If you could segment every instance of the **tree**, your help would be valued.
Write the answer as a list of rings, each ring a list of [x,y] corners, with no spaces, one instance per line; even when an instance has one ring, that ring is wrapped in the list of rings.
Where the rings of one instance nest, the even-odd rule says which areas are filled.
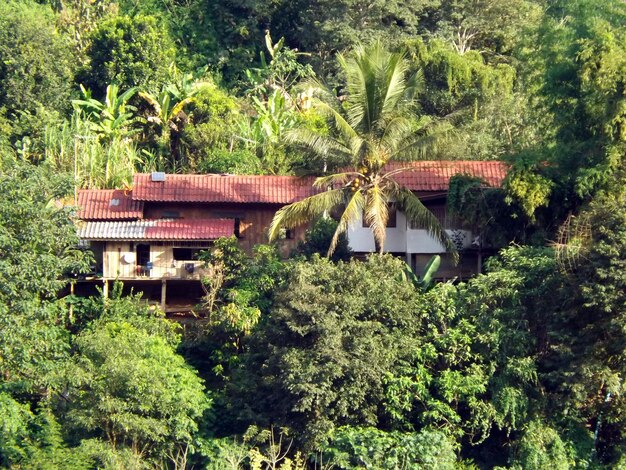
[[[59,362],[68,352],[68,339],[66,330],[67,312],[56,298],[68,284],[68,275],[86,268],[89,258],[76,248],[77,241],[75,228],[71,220],[71,210],[54,207],[54,201],[71,191],[71,180],[64,175],[54,175],[39,167],[5,157],[0,162],[0,189],[5,196],[0,207],[0,321],[3,333],[0,338],[0,374],[5,384],[14,383],[36,394],[46,390],[50,386],[51,374],[59,369]]]
[[[425,31],[425,27],[436,13],[441,0],[418,0],[398,1],[372,0],[367,3],[356,3],[351,0],[296,0],[282,2],[272,16],[272,28],[279,36],[285,36],[288,42],[299,50],[311,53],[313,62],[320,73],[328,74],[333,68],[331,59],[336,52],[345,51],[360,42],[366,43],[373,38],[383,39],[387,44],[395,45],[406,39],[412,38]]]
[[[249,352],[244,356],[244,367],[234,375],[230,391],[233,408],[237,410],[241,420],[264,426],[270,423],[289,427],[295,432],[296,442],[309,451],[322,443],[332,431],[341,426],[371,426],[383,431],[417,432],[425,428],[436,428],[454,440],[482,425],[467,413],[468,409],[482,409],[481,395],[486,389],[488,374],[477,354],[471,348],[477,331],[454,306],[453,287],[448,285],[422,293],[404,275],[405,263],[390,256],[372,256],[365,262],[335,263],[318,257],[295,265],[289,274],[287,283],[278,291],[272,311],[255,329],[246,344]]]
[[[525,28],[532,26],[541,18],[543,0],[476,0],[472,1],[454,0],[443,0],[440,8],[435,15],[441,17],[436,26],[435,34],[448,40],[459,53],[463,54],[471,50],[478,50],[493,54],[509,53],[519,40]]]
[[[451,439],[440,431],[427,429],[417,433],[386,432],[373,428],[365,428],[344,426],[332,432],[328,444],[324,447],[322,455],[328,455],[327,461],[332,462],[338,469],[375,468],[383,470],[395,470],[401,468],[417,468],[425,470],[451,470],[457,468],[457,460]]]
[[[24,158],[38,162],[45,150],[43,135],[47,125],[58,125],[61,121],[61,115],[69,109],[74,76],[77,65],[69,49],[68,41],[55,29],[55,16],[48,6],[29,1],[8,0],[0,3],[0,130],[1,138],[18,148]]]
[[[58,388],[58,378],[64,374],[63,363],[70,355],[70,342],[68,326],[72,320],[63,297],[71,273],[76,273],[88,266],[89,258],[76,249],[77,240],[70,209],[60,209],[53,203],[71,191],[71,178],[15,159],[10,155],[3,153],[0,157],[0,188],[5,196],[0,206],[0,343],[0,466],[21,466],[31,468],[62,468],[63,464],[78,468],[87,468],[89,459],[81,460],[81,456],[69,450],[63,441],[61,430],[50,410],[50,398]]]
[[[408,65],[403,54],[391,53],[384,49],[381,42],[369,47],[358,47],[350,57],[340,56],[340,64],[346,76],[346,90],[348,94],[344,108],[329,90],[317,89],[323,98],[317,103],[317,109],[331,120],[336,137],[321,135],[315,131],[300,129],[293,132],[289,140],[306,147],[319,156],[325,164],[331,160],[348,163],[353,170],[318,178],[315,183],[316,187],[328,190],[282,208],[276,213],[269,230],[270,239],[276,239],[282,227],[293,228],[342,204],[344,208],[328,252],[332,255],[341,234],[363,214],[374,235],[378,251],[383,253],[390,204],[396,204],[413,224],[422,226],[448,249],[456,252],[453,244],[435,217],[410,190],[399,185],[392,177],[404,170],[386,171],[386,164],[398,160],[409,160],[423,154],[426,146],[436,136],[429,134],[425,123],[428,119],[416,120],[413,115],[417,82],[407,77]]]
[[[306,231],[304,240],[298,243],[296,253],[304,256],[309,259],[316,254],[322,256],[327,253],[334,234],[337,228],[337,222],[330,218],[323,218],[323,217],[314,222],[311,228]],[[335,261],[346,261],[352,256],[352,250],[350,249],[347,237],[341,235],[331,259]]]
[[[311,451],[335,425],[378,425],[378,409],[384,400],[384,376],[398,357],[414,348],[418,327],[414,309],[417,301],[412,284],[398,280],[388,274],[398,264],[388,257],[372,257],[368,263],[334,264],[322,258],[299,264],[289,277],[289,282],[280,293],[270,315],[253,334],[249,344],[250,352],[239,380],[246,388],[238,392],[249,397],[240,409],[254,411],[256,424],[265,425],[264,420],[293,428],[299,443]],[[365,291],[369,292],[367,298],[360,294]]]
[[[520,60],[523,82],[529,93],[530,101],[535,103],[532,116],[541,137],[535,147],[520,159],[534,163],[523,171],[531,174],[525,178],[532,195],[543,191],[545,201],[549,201],[550,222],[557,226],[571,212],[577,211],[579,207],[612,182],[621,168],[626,144],[624,102],[626,38],[624,31],[626,20],[625,3],[617,1],[578,0],[553,2],[546,11],[542,21],[533,32],[527,35],[517,55]],[[528,192],[522,180],[520,196]]]
[[[72,58],[65,39],[55,30],[54,16],[50,8],[31,1],[20,1],[10,0],[0,5],[0,109],[4,107],[10,114],[25,111],[34,113],[40,105],[51,110],[65,111],[68,107],[74,72]]]
[[[188,162],[189,166],[193,171],[207,173],[257,174],[261,171],[259,160],[252,151],[248,149],[241,136],[241,122],[248,122],[248,117],[243,115],[242,102],[231,94],[214,84],[210,84],[202,89],[195,97],[189,111],[189,122],[183,130],[181,150],[185,153],[183,159]]]
[[[140,15],[135,17],[119,16],[102,22],[92,34],[91,43],[88,48],[89,65],[83,68],[77,80],[93,91],[95,97],[100,98],[104,96],[108,85],[113,83],[126,90],[138,86],[150,89],[158,89],[167,81],[169,67],[174,59],[173,46],[166,30],[159,26],[154,17]]]
[[[128,449],[141,458],[160,462],[178,449],[192,446],[200,417],[212,404],[204,392],[202,381],[195,372],[176,351],[180,341],[176,325],[152,312],[135,297],[120,298],[121,286],[111,299],[100,299],[82,314],[97,317],[75,337],[76,354],[66,366],[67,393],[64,402],[59,404],[67,408],[65,419],[73,433],[83,439],[96,438],[104,440],[115,450]]]
[[[91,35],[101,22],[118,14],[118,6],[116,0],[100,0],[96,2],[92,0],[47,0],[53,10],[58,13],[57,22],[59,30],[68,38],[70,43],[74,46],[74,52],[75,60],[82,66],[87,65],[88,59],[86,52],[91,40]]]
[[[601,462],[612,467],[622,461],[626,446],[626,425],[624,379],[626,375],[626,334],[622,325],[626,320],[626,274],[626,214],[624,207],[626,196],[622,185],[617,184],[611,191],[597,197],[579,217],[584,230],[572,231],[569,241],[573,250],[571,263],[565,264],[568,268],[565,278],[568,282],[568,300],[559,316],[562,358],[559,369],[553,372],[552,383],[560,387],[565,397],[561,404],[566,412],[581,423],[590,427],[596,434],[594,441],[595,448],[594,456]]]

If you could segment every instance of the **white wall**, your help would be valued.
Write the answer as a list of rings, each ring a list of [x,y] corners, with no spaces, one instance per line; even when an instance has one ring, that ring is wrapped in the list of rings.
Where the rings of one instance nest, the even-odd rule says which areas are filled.
[[[406,216],[402,212],[398,211],[396,217],[396,228],[386,228],[385,252],[408,253],[418,253],[429,254],[442,253],[446,251],[444,247],[423,229],[412,229],[407,226]],[[374,238],[370,228],[362,226],[362,219],[360,219],[348,228],[348,239],[351,249],[356,252],[375,252],[375,247]],[[467,230],[446,230],[451,237],[458,233],[462,240],[463,248],[467,248],[471,246],[472,238],[471,232]]]

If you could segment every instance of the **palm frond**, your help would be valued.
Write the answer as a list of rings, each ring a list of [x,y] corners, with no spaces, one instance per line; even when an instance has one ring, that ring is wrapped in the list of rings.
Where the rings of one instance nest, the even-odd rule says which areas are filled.
[[[295,85],[295,90],[302,92],[311,92],[316,101],[326,103],[332,108],[339,112],[341,111],[341,101],[333,89],[317,77],[310,77]]]
[[[333,121],[335,128],[344,139],[351,139],[358,135],[356,130],[349,121],[344,118],[341,113],[325,102],[320,101],[315,104],[316,110],[321,114],[328,117]]]
[[[426,81],[424,75],[423,69],[420,68],[411,76],[407,79],[407,98],[412,101],[416,95],[424,90],[426,85]]]
[[[311,151],[315,154],[324,159],[328,159],[329,157],[333,157],[345,160],[349,159],[351,155],[350,149],[338,140],[328,136],[323,135],[306,128],[297,128],[289,130],[285,134],[285,141],[296,146],[305,148]]]
[[[361,167],[366,161],[370,152],[370,145],[369,141],[358,136],[351,140],[351,151],[352,161],[353,165]]]
[[[415,122],[413,118],[403,113],[393,113],[381,120],[382,134],[380,138],[381,145],[389,149],[391,155],[393,154],[397,148],[404,145],[409,141],[414,138],[416,129]]]
[[[367,198],[365,206],[365,222],[370,228],[378,245],[380,254],[383,252],[386,235],[386,227],[388,219],[388,197],[379,185],[375,185],[367,190]]]
[[[458,263],[459,257],[456,247],[439,221],[424,205],[418,197],[406,188],[398,187],[394,192],[393,196],[397,203],[400,210],[404,211],[408,223],[422,228],[427,231],[430,235],[443,245],[446,250],[451,253],[455,264]]]
[[[336,248],[340,235],[348,230],[350,224],[359,219],[363,212],[365,204],[365,198],[361,190],[356,190],[353,194],[346,206],[330,243],[327,255],[329,258],[333,254]]]
[[[444,121],[439,121],[434,125],[424,134],[420,135],[418,134],[407,140],[399,147],[395,150],[389,159],[400,161],[411,161],[422,158],[429,153],[431,154],[436,152],[438,147],[446,136],[453,132],[453,128],[451,124]]]
[[[277,211],[270,225],[268,234],[270,241],[274,240],[278,237],[281,228],[292,229],[307,222],[340,204],[343,200],[343,189],[336,190],[331,190],[320,193],[283,207]]]
[[[381,116],[393,112],[397,107],[400,101],[406,97],[407,91],[406,75],[408,71],[408,65],[404,58],[404,54],[394,54],[389,58],[388,66],[385,95],[382,103]]]
[[[316,178],[313,184],[314,187],[319,188],[326,188],[331,187],[335,184],[339,184],[344,185],[350,180],[356,177],[361,176],[365,176],[360,173],[356,172],[344,172]]]
[[[349,96],[347,103],[347,112],[348,122],[352,127],[365,134],[370,132],[375,117],[371,114],[375,111],[377,103],[376,91],[377,87],[377,75],[374,64],[379,54],[375,45],[367,49],[362,46],[358,46],[350,57],[340,62],[347,78],[347,88]]]

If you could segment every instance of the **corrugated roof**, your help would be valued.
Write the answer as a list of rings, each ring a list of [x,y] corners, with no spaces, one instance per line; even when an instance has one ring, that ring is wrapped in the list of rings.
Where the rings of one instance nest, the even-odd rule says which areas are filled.
[[[125,220],[140,219],[143,215],[143,210],[144,202],[133,200],[130,191],[118,190],[80,190],[78,193],[78,218],[85,220]]]
[[[233,219],[163,219],[161,220],[114,221],[84,221],[78,223],[78,238],[88,240],[159,240],[163,241],[180,240],[212,240],[233,235],[235,222]]]
[[[408,169],[391,177],[396,181],[413,191],[448,191],[451,176],[459,174],[465,174],[483,179],[491,187],[501,187],[508,170],[508,165],[498,161],[418,161],[414,162],[394,162],[386,166],[385,171],[391,171],[406,168]]]
[[[232,175],[185,175],[167,174],[164,182],[152,182],[150,174],[134,174],[133,198],[140,201],[199,202],[261,203],[286,204],[300,200],[318,192],[311,186],[314,179],[310,177],[302,178],[291,176],[272,176],[250,175],[246,176]]]
[[[314,177],[307,177],[252,175],[245,176],[233,175],[166,175],[165,182],[152,182],[150,174],[136,174],[134,178],[133,199],[140,201],[205,202],[258,203],[289,204],[319,192],[312,187]],[[394,176],[395,180],[414,191],[444,191],[448,189],[450,177],[457,174],[466,174],[484,179],[489,186],[500,187],[508,169],[506,164],[496,161],[418,161],[416,162],[394,162],[386,166],[388,170],[407,168],[407,170]]]

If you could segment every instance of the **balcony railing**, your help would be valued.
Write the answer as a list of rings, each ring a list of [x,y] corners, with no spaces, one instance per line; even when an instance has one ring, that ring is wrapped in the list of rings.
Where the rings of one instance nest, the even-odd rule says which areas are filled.
[[[156,261],[151,263],[141,264],[120,262],[115,265],[109,267],[103,275],[108,278],[133,279],[165,279],[198,280],[208,273],[202,261],[192,261],[170,260],[161,262]]]

